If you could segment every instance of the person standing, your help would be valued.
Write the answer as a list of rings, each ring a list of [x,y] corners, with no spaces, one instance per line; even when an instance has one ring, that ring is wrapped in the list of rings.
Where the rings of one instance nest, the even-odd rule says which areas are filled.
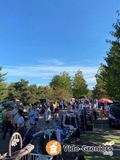
[[[78,106],[78,110],[80,115],[80,119],[81,129],[82,132],[85,132],[85,109],[83,103],[85,102],[80,101]]]
[[[28,112],[29,114],[32,109],[32,106],[31,103],[28,109]]]
[[[32,108],[29,114],[29,121],[31,125],[31,121],[33,123],[34,122],[35,124],[35,117],[36,119],[35,111],[35,107],[32,107]]]
[[[98,99],[96,97],[93,102],[93,106],[96,110],[98,107]]]
[[[60,117],[58,111],[58,109],[56,107],[53,117],[53,126],[55,130],[59,124],[59,121]]]
[[[48,106],[47,106],[45,110],[45,112],[44,116],[46,124],[48,124],[51,118],[51,111]]]
[[[35,118],[35,122],[37,125],[39,118],[39,112],[36,106],[35,108],[35,112],[34,110]]]
[[[62,111],[64,103],[62,99],[59,104],[59,107]]]
[[[104,109],[105,107],[105,109],[107,113],[108,116],[110,108],[109,103],[107,103],[106,102]]]
[[[16,131],[20,133],[20,134],[23,139],[25,132],[25,123],[23,115],[23,110],[21,109],[18,110],[18,115],[19,117],[17,121],[17,130]]]
[[[13,132],[13,120],[12,111],[12,107],[10,106],[8,106],[6,113],[6,114],[3,118],[4,124],[5,126],[4,127],[3,140],[7,139],[6,138],[6,135],[9,129],[10,129],[10,138],[12,136]]]
[[[67,111],[70,112],[72,110],[72,106],[70,102],[69,101]]]
[[[39,128],[36,126],[34,122],[31,122],[30,128],[26,134],[23,140],[23,146],[24,148],[27,144],[31,143],[32,138],[33,140],[33,135],[37,132],[39,132]]]
[[[14,108],[12,111],[13,121],[13,126],[16,131],[17,128],[17,121],[19,117],[18,113],[19,107],[18,105],[15,107]]]

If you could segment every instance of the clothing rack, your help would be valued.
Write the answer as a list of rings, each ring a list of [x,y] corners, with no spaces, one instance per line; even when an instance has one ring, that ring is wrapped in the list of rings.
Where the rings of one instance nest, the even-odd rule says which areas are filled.
[[[64,126],[64,125],[73,125],[73,126],[75,126],[73,127],[77,129],[79,125],[80,121],[79,123],[79,118],[77,113],[75,112],[71,113],[68,113],[62,114],[61,124]],[[69,119],[70,123],[69,124],[65,124],[67,116]],[[74,125],[72,124],[73,121],[70,120],[73,118],[74,118],[74,122],[75,124]],[[77,120],[77,118],[78,118],[78,119]]]
[[[38,136],[42,133],[46,133],[45,134],[47,133],[48,135],[48,132],[53,132],[54,130],[55,129],[50,129],[42,128],[42,130],[40,130],[40,131],[35,133],[34,135],[33,133],[33,138],[37,137]]]

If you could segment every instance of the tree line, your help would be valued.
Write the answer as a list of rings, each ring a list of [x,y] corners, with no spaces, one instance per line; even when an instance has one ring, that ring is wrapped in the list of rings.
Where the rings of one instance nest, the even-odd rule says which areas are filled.
[[[70,77],[69,73],[65,72],[62,73],[53,77],[49,85],[47,86],[38,86],[35,84],[33,84],[29,85],[29,81],[28,81],[24,79],[20,79],[20,81],[9,84],[5,83],[6,78],[5,80],[6,73],[4,74],[1,73],[2,71],[2,67],[0,67],[0,98],[1,102],[3,100],[9,100],[9,101],[13,100],[18,99],[24,103],[24,105],[34,104],[35,103],[39,103],[40,101],[40,99],[46,99],[50,101],[57,101],[61,100],[68,101],[71,97],[80,98],[80,96],[85,95],[91,96],[92,94],[93,93],[89,90],[85,80],[83,76],[82,71],[77,71],[73,79]]]

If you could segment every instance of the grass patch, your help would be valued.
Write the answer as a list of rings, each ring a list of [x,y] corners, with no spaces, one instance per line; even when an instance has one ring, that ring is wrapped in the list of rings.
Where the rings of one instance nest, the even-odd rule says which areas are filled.
[[[71,143],[79,146],[80,145],[97,146],[102,145],[102,143],[105,143],[109,141],[114,141],[115,143],[115,145],[113,145],[113,149],[119,149],[120,141],[120,129],[114,128],[110,128],[108,124],[108,120],[107,119],[103,119],[101,124],[101,120],[99,119],[94,121],[94,127],[93,131],[87,132],[83,134],[81,134],[80,140],[76,141],[73,143]],[[113,156],[107,155],[103,155],[103,153],[101,152],[83,152],[81,151],[76,154],[84,155],[85,159],[88,160],[119,160],[120,158],[120,154],[118,150],[114,150],[113,152]],[[63,155],[64,160],[72,159],[71,158],[73,154],[74,156],[74,153],[65,153],[64,151],[64,157]],[[68,143],[69,145],[69,140]]]
[[[91,155],[87,156],[85,155],[86,160],[119,160],[120,158],[118,157],[110,156],[106,156],[102,155],[104,156],[99,156]]]
[[[98,120],[94,120],[93,123],[94,132],[95,130],[100,131],[113,131],[120,134],[120,128],[113,128],[109,127],[108,119],[101,119],[103,120],[99,119]]]
[[[104,143],[108,141],[113,141],[116,143],[114,144],[120,145],[120,140],[119,136],[110,135],[106,135],[98,134],[100,135],[94,134],[83,134],[82,136],[81,134],[80,144],[86,144],[86,145],[91,143],[92,144],[99,144],[97,145]]]
[[[104,127],[100,126],[98,128],[97,124],[96,126],[94,126],[93,130],[96,131],[102,131],[100,132],[105,131],[110,131],[115,132],[120,134],[120,129],[114,128],[112,128],[108,126],[102,126]]]
[[[113,152],[113,156],[107,155],[103,155],[103,153],[98,153],[96,152],[92,153],[88,152],[90,153],[82,152],[78,152],[77,155],[84,155],[85,159],[88,160],[119,160],[120,159],[118,154],[118,156],[114,155],[114,154]],[[69,160],[67,159],[71,160],[72,156],[76,153],[66,152],[68,153],[63,153],[63,156],[64,160]]]

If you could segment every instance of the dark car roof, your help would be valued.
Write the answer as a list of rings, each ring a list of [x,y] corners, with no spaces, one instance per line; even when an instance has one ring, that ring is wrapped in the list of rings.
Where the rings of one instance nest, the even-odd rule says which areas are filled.
[[[112,100],[113,104],[120,104],[120,101],[118,100]]]
[[[110,107],[110,112],[112,108],[113,109],[116,108],[114,109],[119,108],[120,108],[120,104],[111,104]]]
[[[110,104],[110,108],[116,107],[120,107],[120,104]]]
[[[14,107],[18,105],[21,105],[23,103],[19,102],[10,101],[3,103],[2,106],[6,107],[10,106]]]

